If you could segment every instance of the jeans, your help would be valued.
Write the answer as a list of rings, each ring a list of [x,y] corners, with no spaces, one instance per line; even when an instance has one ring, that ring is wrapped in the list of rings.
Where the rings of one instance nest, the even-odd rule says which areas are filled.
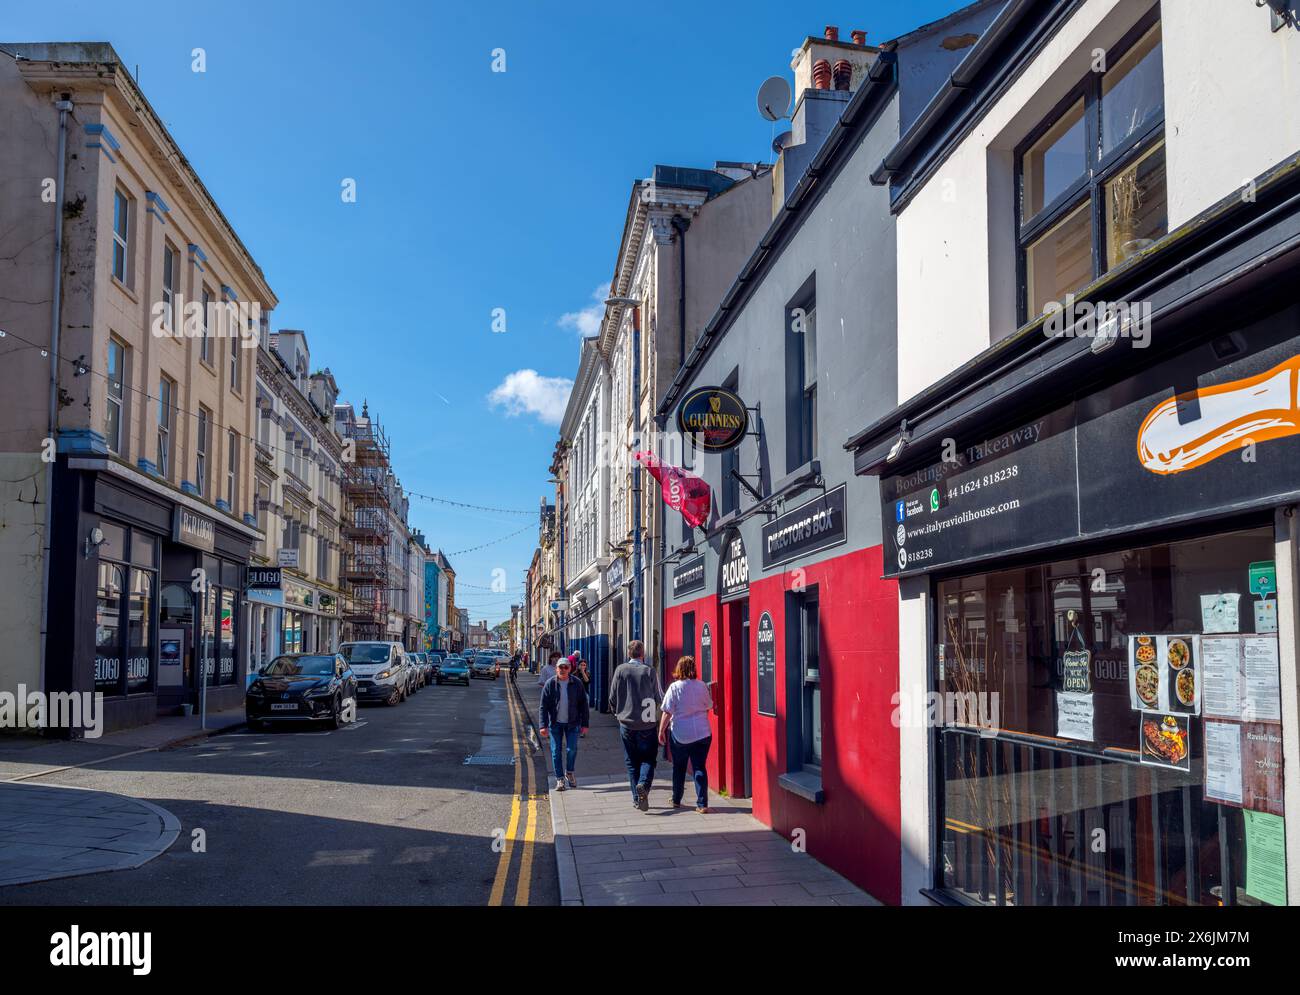
[[[552,724],[549,729],[550,749],[554,774],[557,780],[564,780],[566,770],[574,772],[580,727],[575,724]]]
[[[637,785],[643,783],[648,793],[652,785],[656,765],[658,741],[656,729],[635,730],[620,726],[621,737],[633,800],[638,802]]]
[[[684,745],[670,734],[673,769],[672,780],[672,799],[675,804],[681,802],[684,793],[687,765],[688,761],[693,769],[697,808],[708,804],[708,778],[705,765],[711,745],[711,736]]]

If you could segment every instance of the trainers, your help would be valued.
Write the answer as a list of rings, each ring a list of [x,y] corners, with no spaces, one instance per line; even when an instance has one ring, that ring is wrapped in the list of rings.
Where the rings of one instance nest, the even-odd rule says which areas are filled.
[[[575,788],[577,787],[577,783],[575,775],[571,772],[566,774],[567,783],[569,787]]]
[[[648,787],[643,783],[638,783],[636,787],[637,800],[636,807],[641,811],[648,811]]]
[[[696,812],[702,814],[708,814],[709,810],[708,806],[696,806]]]
[[[556,791],[564,791],[566,788],[566,784],[564,780],[557,778],[555,788]]]

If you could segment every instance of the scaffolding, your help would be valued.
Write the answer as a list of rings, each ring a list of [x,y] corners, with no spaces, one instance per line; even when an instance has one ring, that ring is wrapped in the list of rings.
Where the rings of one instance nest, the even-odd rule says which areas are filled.
[[[393,543],[393,480],[388,441],[381,427],[369,417],[367,404],[363,403],[362,415],[341,425],[346,447],[351,440],[350,454],[353,458],[342,462],[343,475],[344,521],[342,532],[344,547],[340,576],[343,589],[342,620],[347,638],[351,640],[387,640],[391,601],[397,587],[391,555]],[[405,588],[404,571],[400,587]]]

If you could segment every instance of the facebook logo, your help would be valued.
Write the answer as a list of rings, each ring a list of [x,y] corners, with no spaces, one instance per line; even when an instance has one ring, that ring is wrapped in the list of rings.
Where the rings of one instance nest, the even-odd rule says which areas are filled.
[[[905,502],[901,500],[896,503],[896,518],[899,523],[905,522]]]

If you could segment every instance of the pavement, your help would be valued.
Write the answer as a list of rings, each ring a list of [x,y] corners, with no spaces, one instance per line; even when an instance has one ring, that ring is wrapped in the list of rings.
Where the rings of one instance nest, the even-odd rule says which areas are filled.
[[[880,905],[878,901],[807,854],[796,852],[790,843],[754,818],[748,799],[732,799],[711,790],[708,814],[697,813],[693,808],[694,788],[688,779],[683,808],[671,809],[671,762],[660,760],[646,813],[634,809],[616,723],[610,715],[593,713],[591,730],[580,743],[575,769],[579,788],[549,792],[561,905]]]

